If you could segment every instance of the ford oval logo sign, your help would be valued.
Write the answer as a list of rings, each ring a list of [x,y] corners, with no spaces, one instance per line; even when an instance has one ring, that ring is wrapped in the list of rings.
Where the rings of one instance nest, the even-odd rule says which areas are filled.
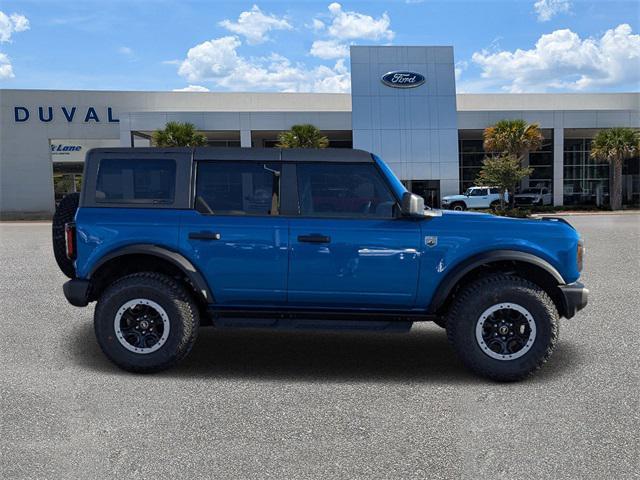
[[[385,85],[396,88],[413,88],[422,85],[425,81],[425,77],[421,74],[415,72],[405,71],[393,71],[387,73],[381,77],[381,80]]]

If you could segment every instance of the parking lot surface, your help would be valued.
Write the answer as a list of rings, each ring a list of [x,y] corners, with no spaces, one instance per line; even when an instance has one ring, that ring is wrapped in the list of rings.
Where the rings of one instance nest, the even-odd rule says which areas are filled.
[[[190,356],[173,370],[149,376],[126,373],[107,362],[93,336],[93,307],[78,309],[67,304],[60,289],[65,277],[58,271],[50,249],[50,224],[0,223],[0,478],[225,478],[392,478],[503,479],[545,478],[616,479],[638,478],[640,455],[640,355],[638,345],[640,329],[640,215],[596,215],[566,217],[586,238],[587,254],[583,280],[591,290],[589,306],[574,319],[562,322],[557,352],[536,376],[517,384],[497,384],[475,377],[464,370],[447,343],[445,333],[434,325],[416,325],[409,334],[351,333],[292,333],[203,329]]]

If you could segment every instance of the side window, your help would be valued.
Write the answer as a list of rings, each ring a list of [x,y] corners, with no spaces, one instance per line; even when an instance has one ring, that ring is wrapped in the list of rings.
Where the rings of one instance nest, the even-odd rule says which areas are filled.
[[[226,162],[199,162],[197,169],[196,194],[196,202],[204,202],[208,210],[214,214],[233,215],[278,215],[280,206],[280,174],[281,168],[279,164],[268,164],[257,162]]]
[[[486,189],[476,188],[474,189],[472,189],[469,196],[481,196],[486,195]]]
[[[499,194],[499,189],[497,188],[491,188],[490,190],[490,194]]]
[[[115,159],[102,159],[99,165],[96,186],[96,195],[95,202],[100,203],[153,203],[170,204],[174,202],[175,191],[176,161],[169,159],[146,160],[128,159]]]
[[[333,217],[392,218],[396,200],[391,193],[374,164],[303,163],[298,163],[297,168],[297,176],[300,214],[304,216]]]
[[[547,189],[545,187],[544,190],[543,188],[541,192],[544,196],[544,194],[548,194],[549,193]]]

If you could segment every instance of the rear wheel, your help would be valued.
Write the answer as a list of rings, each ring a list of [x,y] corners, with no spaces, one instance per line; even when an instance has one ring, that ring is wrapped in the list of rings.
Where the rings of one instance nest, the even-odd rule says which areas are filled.
[[[67,277],[72,278],[75,276],[75,268],[72,260],[66,256],[65,231],[65,224],[74,220],[79,203],[79,193],[72,193],[67,195],[59,202],[52,220],[52,241],[54,256],[57,263],[60,269]]]
[[[494,210],[498,210],[500,206],[500,201],[494,201],[490,203],[490,208]]]
[[[196,338],[199,325],[198,308],[188,291],[180,284],[170,277],[155,273],[137,273],[122,278],[109,286],[101,296],[97,304],[94,317],[94,326],[97,340],[105,355],[114,363],[125,370],[145,373],[169,369],[189,353]]]
[[[451,205],[451,209],[457,211],[462,211],[466,210],[466,204],[463,202],[456,202]]]
[[[503,273],[478,280],[465,287],[455,299],[447,317],[447,334],[451,344],[466,367],[478,374],[499,381],[514,381],[522,379],[542,366],[550,356],[557,342],[559,331],[557,310],[553,302],[546,292],[538,286],[522,278]]]

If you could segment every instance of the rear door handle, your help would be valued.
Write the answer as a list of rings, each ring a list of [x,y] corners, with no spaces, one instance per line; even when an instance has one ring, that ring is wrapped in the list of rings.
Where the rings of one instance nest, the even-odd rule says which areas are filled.
[[[317,234],[310,234],[308,235],[300,235],[296,238],[298,238],[298,242],[305,243],[331,243],[331,237],[323,235]]]
[[[191,232],[187,235],[189,239],[204,240],[219,240],[222,236],[218,233],[207,231],[202,231],[200,232]]]

